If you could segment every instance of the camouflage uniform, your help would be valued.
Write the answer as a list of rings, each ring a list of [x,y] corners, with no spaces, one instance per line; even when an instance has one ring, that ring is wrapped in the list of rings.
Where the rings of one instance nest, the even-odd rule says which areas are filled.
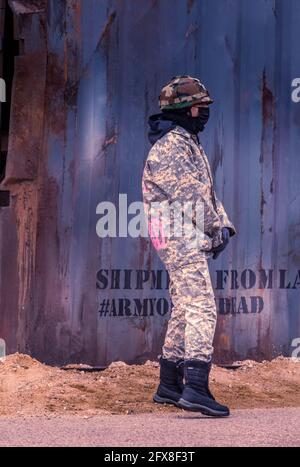
[[[162,354],[164,358],[175,361],[181,358],[209,361],[213,350],[212,344],[216,322],[216,307],[207,260],[213,254],[209,251],[222,243],[222,227],[228,227],[232,236],[236,233],[234,225],[230,222],[222,204],[217,198],[213,185],[212,175],[208,159],[197,137],[177,124],[173,129],[157,140],[149,152],[143,172],[143,193],[144,207],[151,241],[170,275],[170,295],[173,305]],[[169,205],[175,202],[184,203],[189,202],[194,203],[200,201],[204,203],[204,234],[194,242],[197,229],[190,229],[181,236],[166,233],[174,220],[171,214],[169,225],[160,221],[161,210],[153,209],[153,203],[165,203]],[[161,94],[160,103],[161,107],[170,102],[171,92],[167,90]],[[191,226],[195,224],[194,212],[190,213]],[[204,87],[204,100],[208,103],[207,92]],[[197,99],[201,99],[201,95],[197,95]],[[169,100],[164,100],[165,94]]]
[[[203,254],[200,260],[200,256],[198,261],[177,269],[169,271],[170,277],[170,283],[169,290],[173,305],[171,316],[169,321],[163,349],[163,357],[170,360],[176,361],[184,358],[188,360],[194,359],[209,360],[213,350],[212,343],[214,335],[217,316],[212,286],[208,267],[206,254]]]

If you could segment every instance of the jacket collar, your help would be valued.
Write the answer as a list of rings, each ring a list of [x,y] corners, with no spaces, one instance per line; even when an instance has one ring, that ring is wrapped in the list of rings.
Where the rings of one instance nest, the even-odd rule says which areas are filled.
[[[172,132],[180,135],[189,140],[193,140],[196,144],[200,144],[199,143],[198,135],[195,135],[191,133],[184,128],[178,125],[177,125],[170,131]]]

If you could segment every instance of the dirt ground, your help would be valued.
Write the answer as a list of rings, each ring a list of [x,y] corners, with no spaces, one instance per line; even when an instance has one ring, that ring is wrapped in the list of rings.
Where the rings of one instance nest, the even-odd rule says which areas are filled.
[[[27,355],[15,354],[0,360],[0,416],[25,415],[48,415],[77,414],[87,418],[94,415],[107,414],[166,413],[179,410],[172,406],[153,404],[152,395],[156,388],[159,374],[158,362],[149,362],[143,365],[127,365],[122,362],[114,362],[105,371],[87,372],[85,365],[74,365],[75,369],[64,370],[45,365]],[[300,407],[300,364],[288,358],[280,357],[272,361],[259,363],[252,361],[237,362],[241,365],[235,370],[214,366],[211,375],[211,390],[221,402],[229,405],[231,409],[293,407]]]

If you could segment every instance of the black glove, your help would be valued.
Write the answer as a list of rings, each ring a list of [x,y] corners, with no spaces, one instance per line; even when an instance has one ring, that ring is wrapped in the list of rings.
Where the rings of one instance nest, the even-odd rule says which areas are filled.
[[[228,228],[224,227],[223,229],[222,227],[222,243],[218,246],[212,249],[211,251],[214,253],[212,258],[214,259],[218,259],[217,258],[221,252],[225,249],[229,242],[230,234],[230,232]]]

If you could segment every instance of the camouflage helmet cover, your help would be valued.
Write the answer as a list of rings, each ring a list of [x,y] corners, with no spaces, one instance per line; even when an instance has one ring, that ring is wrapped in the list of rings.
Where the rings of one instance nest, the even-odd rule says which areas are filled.
[[[159,98],[159,106],[161,110],[176,109],[192,106],[199,103],[207,105],[213,102],[209,95],[209,93],[203,84],[199,80],[188,75],[181,76],[174,76],[167,85],[162,88]]]

